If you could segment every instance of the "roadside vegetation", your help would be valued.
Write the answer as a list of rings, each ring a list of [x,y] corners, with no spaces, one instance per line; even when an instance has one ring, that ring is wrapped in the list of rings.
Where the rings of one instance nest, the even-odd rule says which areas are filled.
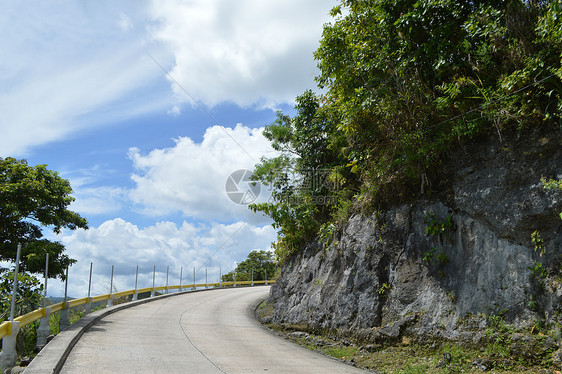
[[[557,348],[555,341],[560,338],[562,325],[546,325],[538,321],[529,329],[515,329],[506,323],[501,315],[483,315],[475,316],[475,320],[486,326],[478,340],[463,344],[440,341],[422,341],[404,337],[394,343],[364,341],[352,336],[340,336],[338,331],[311,330],[308,326],[289,324],[281,326],[267,322],[274,312],[273,307],[265,302],[256,309],[256,315],[266,326],[279,335],[306,348],[330,356],[354,366],[371,370],[380,374],[397,374],[430,373],[436,374],[463,373],[562,373],[562,360],[555,361],[552,354]]]
[[[562,80],[562,1],[511,1],[398,0],[344,0],[331,11],[334,21],[325,25],[320,45],[315,55],[320,71],[316,80],[323,93],[319,95],[308,90],[296,98],[296,114],[292,117],[279,112],[275,122],[266,127],[264,134],[280,155],[274,158],[264,158],[255,168],[254,179],[273,187],[273,202],[251,205],[251,209],[271,217],[278,232],[275,248],[277,257],[282,261],[303,249],[306,243],[316,238],[328,241],[353,212],[371,212],[424,195],[429,195],[438,183],[439,167],[451,149],[478,139],[496,137],[502,140],[508,135],[562,130]]]
[[[246,259],[237,265],[236,269],[222,276],[222,282],[243,281],[251,281],[252,279],[255,281],[272,280],[276,278],[277,268],[273,253],[265,250],[253,250],[248,255]]]

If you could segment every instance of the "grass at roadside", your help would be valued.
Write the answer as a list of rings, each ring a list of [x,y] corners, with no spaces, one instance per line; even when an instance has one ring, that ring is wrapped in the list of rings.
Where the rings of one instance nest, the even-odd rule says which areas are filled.
[[[292,326],[282,326],[271,324],[265,324],[273,331],[297,344],[343,361],[351,365],[371,370],[380,374],[415,374],[419,373],[438,374],[465,373],[521,373],[562,374],[561,369],[548,360],[538,365],[519,358],[503,355],[499,352],[491,352],[490,347],[472,348],[448,342],[440,344],[434,343],[424,345],[411,342],[409,338],[403,338],[399,344],[387,345],[372,344],[358,345],[346,340],[334,339],[325,335],[308,332],[305,326],[296,325]],[[258,312],[261,316],[272,313],[272,309],[265,304],[258,308]]]

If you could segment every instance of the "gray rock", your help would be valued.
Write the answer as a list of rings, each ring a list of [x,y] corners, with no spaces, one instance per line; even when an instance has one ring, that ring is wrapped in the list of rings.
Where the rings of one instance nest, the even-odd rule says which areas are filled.
[[[482,371],[487,371],[491,369],[492,367],[492,363],[487,360],[479,358],[480,359],[475,359],[472,363],[472,365]]]
[[[300,338],[307,339],[309,336],[309,334],[304,332],[299,331],[295,331],[290,333],[289,336],[293,338]]]
[[[271,323],[305,324],[312,328],[345,332],[352,335],[371,329],[373,333],[364,338],[373,341],[384,338],[395,340],[402,335],[419,335],[418,342],[425,342],[437,338],[460,339],[464,342],[480,345],[485,341],[484,331],[488,328],[485,317],[476,318],[463,324],[458,322],[466,315],[478,316],[502,312],[506,319],[523,328],[538,316],[527,307],[531,295],[539,295],[537,302],[545,314],[554,315],[562,299],[562,287],[537,294],[536,280],[529,269],[539,261],[547,268],[562,256],[562,222],[556,213],[562,211],[562,192],[544,190],[540,183],[541,177],[556,177],[562,169],[562,137],[557,132],[546,141],[531,138],[514,140],[505,144],[493,143],[475,145],[469,150],[459,150],[444,167],[440,181],[432,198],[401,205],[372,216],[353,215],[333,243],[326,251],[317,243],[312,242],[304,250],[287,261],[268,301],[275,308]],[[443,223],[449,216],[453,225],[434,237],[425,233],[430,213]],[[536,254],[529,235],[538,228],[548,251],[542,258]],[[475,335],[465,335],[461,331],[468,331]]]

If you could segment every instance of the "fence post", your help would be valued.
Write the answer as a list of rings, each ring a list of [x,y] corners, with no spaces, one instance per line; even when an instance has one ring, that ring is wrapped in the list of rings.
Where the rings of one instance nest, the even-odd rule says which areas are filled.
[[[153,276],[153,282],[151,294],[151,297],[154,297],[155,295],[155,277],[156,265],[154,265]]]
[[[21,244],[18,243],[17,248],[16,261],[15,265],[14,278],[12,292],[11,308],[10,315],[10,321],[13,321],[15,312],[16,298],[17,294],[18,282],[19,262],[21,253]]]
[[[179,286],[180,284],[179,291],[180,292],[182,292],[182,279],[183,271],[183,267],[181,267],[180,270],[180,281]]]
[[[267,273],[267,269],[265,272],[265,284],[268,285]]]
[[[222,268],[219,268],[219,287],[222,287]]]
[[[68,269],[69,267],[67,265],[66,271],[65,288],[64,307],[61,311],[60,313],[59,326],[59,332],[61,332],[67,328],[70,324],[68,317],[68,310],[69,304],[67,300],[68,278]]]
[[[196,269],[194,266],[193,271],[193,290],[196,290]]]
[[[208,270],[206,267],[205,272],[206,285],[205,287],[207,290],[208,286]]]
[[[132,298],[132,301],[134,301],[138,300],[138,268],[139,268],[137,264],[136,269],[135,287],[135,292]]]
[[[252,266],[251,278],[252,276],[251,280],[251,282],[252,280],[251,285],[254,286],[254,269]]]
[[[111,275],[110,288],[110,297],[107,303],[107,307],[109,307],[113,306],[113,297],[114,299],[113,290],[113,285],[114,269],[114,265],[112,265]]]
[[[11,321],[11,334],[2,338],[2,350],[0,353],[0,368],[4,369],[9,368],[15,366],[17,358],[16,346],[17,336],[19,332],[20,328],[20,322],[16,321]]]
[[[169,276],[169,266],[167,266],[166,279],[166,283],[165,294],[168,294],[169,292],[169,282],[168,284]]]
[[[91,311],[92,298],[91,297],[91,286],[92,278],[93,262],[91,262],[90,267],[89,279],[88,294],[88,302],[85,307],[85,314],[89,314]]]

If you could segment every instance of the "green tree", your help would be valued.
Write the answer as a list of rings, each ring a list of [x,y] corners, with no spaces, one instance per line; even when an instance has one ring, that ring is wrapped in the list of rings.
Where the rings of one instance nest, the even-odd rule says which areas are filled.
[[[273,257],[273,253],[263,250],[252,250],[249,254],[246,260],[239,263],[234,271],[226,274],[222,276],[222,282],[234,281],[235,277],[237,281],[252,281],[252,271],[253,273],[253,280],[256,281],[267,280],[265,279],[271,280],[274,276],[276,267],[275,262]]]
[[[44,238],[41,226],[49,227],[56,233],[60,233],[63,228],[74,229],[81,228],[88,229],[87,221],[78,214],[67,209],[74,199],[71,195],[72,190],[69,182],[58,175],[58,173],[47,169],[45,165],[29,166],[26,161],[12,158],[0,159],[0,260],[15,261],[17,244],[22,243],[21,270],[33,273],[44,273],[46,253],[49,253],[49,275],[53,277],[58,276],[63,280],[65,268],[76,261],[63,254],[65,249],[62,243]]]
[[[15,315],[18,316],[25,314],[34,310],[39,307],[42,299],[42,295],[43,287],[37,278],[27,273],[18,273],[18,287],[16,297],[16,306]],[[10,271],[5,271],[0,276],[0,322],[9,319],[11,307],[14,273]]]
[[[278,239],[274,246],[277,256],[282,260],[299,249],[307,241],[315,236],[320,226],[329,216],[337,196],[340,185],[345,179],[342,173],[350,172],[337,167],[346,162],[340,155],[340,139],[336,133],[337,115],[327,106],[321,106],[320,97],[310,90],[296,98],[296,114],[292,118],[279,112],[275,122],[265,128],[264,135],[272,143],[272,147],[280,153],[276,158],[263,158],[254,170],[253,179],[272,187],[272,198],[271,202],[249,205],[254,212],[260,211],[273,219],[273,226],[278,229]]]
[[[561,52],[560,31],[561,7],[559,1],[368,0],[345,0],[331,12],[336,22],[326,25],[319,48],[315,54],[321,72],[317,80],[320,87],[326,89],[325,101],[337,108],[342,119],[337,128],[347,137],[351,149],[362,157],[356,158],[364,189],[390,200],[393,195],[401,199],[416,191],[404,187],[427,187],[429,171],[433,170],[450,146],[467,138],[497,134],[501,138],[502,132],[532,127],[557,126],[562,115],[561,97],[562,93],[560,59]]]
[[[496,136],[502,139],[506,133],[553,130],[562,124],[562,25],[562,1],[484,0],[344,0],[330,12],[335,21],[325,25],[320,45],[315,55],[320,71],[316,81],[325,94],[316,95],[309,91],[296,98],[296,114],[293,118],[279,113],[276,122],[266,127],[264,133],[280,156],[261,160],[254,172],[254,179],[272,186],[272,201],[249,207],[271,217],[278,234],[275,250],[281,261],[300,250],[318,235],[329,239],[336,224],[345,220],[347,212],[358,207],[379,209],[425,194],[440,181],[439,168],[451,148],[472,139]],[[327,170],[334,187],[327,184],[311,189],[314,172]],[[338,204],[319,204],[317,198],[323,196],[336,197]]]

